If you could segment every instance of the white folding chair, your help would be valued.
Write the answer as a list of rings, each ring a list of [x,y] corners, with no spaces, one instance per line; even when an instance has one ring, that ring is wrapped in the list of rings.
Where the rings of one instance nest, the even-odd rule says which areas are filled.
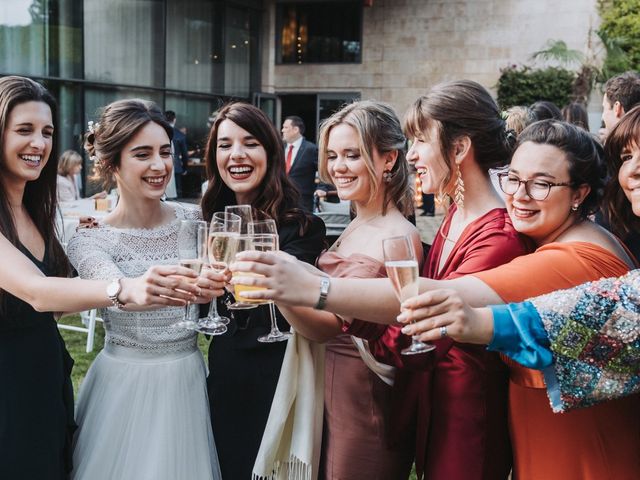
[[[80,313],[81,321],[84,327],[65,324],[58,322],[58,328],[61,329],[74,331],[83,333],[87,333],[86,353],[93,351],[94,345],[95,330],[96,322],[98,321],[103,322],[102,318],[98,317],[96,308],[88,311],[84,311]]]
[[[84,327],[64,324],[60,322],[57,323],[59,329],[68,330],[84,333],[87,333],[86,353],[93,352],[96,321],[104,321],[99,317],[97,317],[97,309],[93,309],[88,311],[84,311],[80,313],[81,321]],[[65,232],[63,213],[58,205],[56,219],[56,229],[59,240],[66,252],[67,243],[69,239],[66,230]]]

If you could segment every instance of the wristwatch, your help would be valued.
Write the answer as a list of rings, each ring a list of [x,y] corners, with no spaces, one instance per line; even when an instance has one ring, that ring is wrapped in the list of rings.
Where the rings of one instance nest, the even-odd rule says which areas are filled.
[[[125,306],[123,303],[119,301],[118,297],[121,292],[122,288],[121,279],[117,278],[112,281],[112,282],[107,285],[106,292],[107,296],[111,301],[114,307],[121,309]]]
[[[320,291],[318,300],[314,308],[318,310],[323,310],[325,306],[330,286],[330,281],[329,277],[322,277],[320,285]]]

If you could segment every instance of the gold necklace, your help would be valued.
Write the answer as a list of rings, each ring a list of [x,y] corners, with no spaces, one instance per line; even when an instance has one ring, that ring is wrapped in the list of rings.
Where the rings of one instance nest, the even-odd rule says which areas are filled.
[[[340,247],[342,241],[350,235],[361,226],[370,223],[374,220],[383,215],[380,213],[368,219],[361,222],[349,229],[349,226],[353,225],[353,222],[347,227],[336,241],[334,245],[336,249]]]

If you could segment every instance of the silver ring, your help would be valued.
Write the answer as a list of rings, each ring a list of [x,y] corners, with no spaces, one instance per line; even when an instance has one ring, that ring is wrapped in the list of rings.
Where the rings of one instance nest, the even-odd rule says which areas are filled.
[[[441,328],[440,326],[440,334],[442,338],[447,337],[447,328],[446,326],[442,326]]]

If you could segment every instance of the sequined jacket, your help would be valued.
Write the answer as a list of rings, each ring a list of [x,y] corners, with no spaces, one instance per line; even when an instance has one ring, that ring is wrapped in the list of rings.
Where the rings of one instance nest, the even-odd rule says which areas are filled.
[[[586,406],[640,392],[640,270],[635,270],[622,277],[605,279],[537,297],[525,302],[491,307],[494,315],[494,337],[488,349],[504,353],[525,366],[543,370],[548,394],[554,411],[559,412]]]

